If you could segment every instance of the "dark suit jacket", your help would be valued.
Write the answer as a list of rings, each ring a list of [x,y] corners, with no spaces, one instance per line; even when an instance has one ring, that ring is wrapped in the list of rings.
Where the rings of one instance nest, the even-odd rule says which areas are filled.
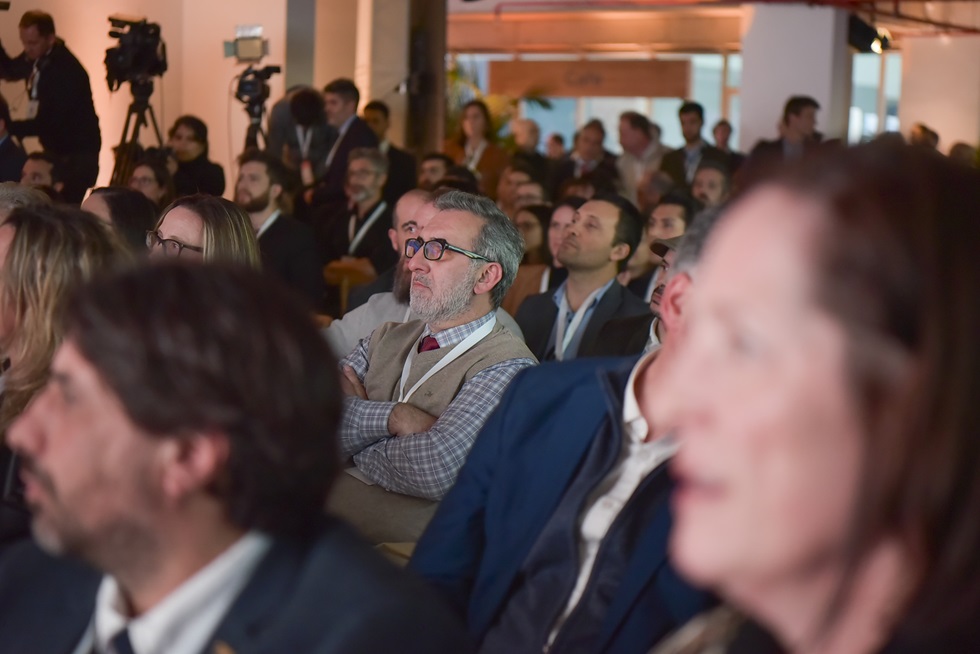
[[[691,188],[686,179],[686,150],[682,147],[664,155],[661,164],[661,171],[669,175],[677,187],[684,189]],[[713,161],[726,166],[730,166],[728,155],[724,152],[713,146],[705,144],[702,150],[701,162]]]
[[[387,155],[389,166],[387,181],[382,193],[392,206],[404,193],[417,187],[417,165],[416,158],[408,152],[389,144]]]
[[[238,654],[257,652],[351,653],[398,652],[469,652],[462,629],[434,595],[420,583],[387,563],[339,520],[326,519],[311,542],[276,540],[222,621],[203,652],[211,653],[219,641]],[[46,654],[70,654],[80,640],[91,619],[101,574],[76,562],[48,557],[29,540],[11,548],[0,560],[0,651]]]
[[[650,311],[645,315],[638,315],[609,320],[600,330],[597,338],[591,345],[588,351],[580,352],[580,356],[628,356],[641,354],[649,338],[649,328],[655,317]]]
[[[271,272],[287,285],[306,299],[310,307],[317,308],[322,303],[325,287],[320,257],[313,231],[310,227],[288,216],[280,215],[258,240],[264,269]]]
[[[377,148],[379,144],[376,135],[360,117],[355,116],[346,133],[341,137],[335,153],[322,179],[318,183],[313,193],[312,207],[331,207],[342,206],[347,203],[344,191],[344,183],[346,175],[349,155],[352,150],[363,147]],[[333,143],[328,150],[332,149]]]
[[[554,167],[551,183],[552,198],[559,200],[562,185],[567,181],[576,177],[575,173],[576,165],[574,160],[569,156],[557,163]],[[613,190],[619,178],[615,155],[609,152],[604,152],[603,158],[589,174],[609,182],[610,190]]]
[[[369,258],[376,272],[383,272],[396,263],[398,255],[392,247],[387,233],[392,224],[392,204],[386,202],[386,207],[374,222],[358,245],[352,256]],[[351,213],[347,212],[332,219],[327,225],[328,235],[324,244],[327,262],[333,261],[347,255],[350,243],[349,234],[349,221]],[[362,219],[367,220],[378,205],[373,205]]]
[[[548,343],[559,310],[553,300],[553,291],[529,296],[518,309],[515,319],[523,332],[526,344],[539,361],[554,359],[552,351],[548,357]],[[649,306],[615,281],[606,292],[595,308],[583,334],[579,348],[579,357],[591,351],[602,327],[609,319],[638,315],[649,314]]]
[[[20,182],[22,170],[27,157],[26,153],[18,144],[14,142],[12,136],[8,135],[0,145],[0,182]]]
[[[454,487],[447,494],[417,546],[409,566],[445,595],[465,619],[471,635],[479,642],[494,623],[520,581],[519,574],[530,551],[575,476],[594,439],[601,437],[622,437],[620,425],[625,385],[636,360],[592,360],[542,365],[523,371],[516,376],[476,441]],[[706,607],[711,601],[679,578],[667,559],[667,540],[672,522],[666,500],[654,519],[638,537],[600,629],[599,646],[591,654],[646,653],[656,641]],[[649,474],[667,475],[664,465]]]

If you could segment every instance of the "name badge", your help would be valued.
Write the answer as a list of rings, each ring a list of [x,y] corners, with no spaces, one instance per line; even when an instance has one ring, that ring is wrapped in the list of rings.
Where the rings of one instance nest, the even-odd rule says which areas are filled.
[[[27,119],[30,120],[35,119],[37,116],[39,105],[39,100],[29,100],[27,107]]]

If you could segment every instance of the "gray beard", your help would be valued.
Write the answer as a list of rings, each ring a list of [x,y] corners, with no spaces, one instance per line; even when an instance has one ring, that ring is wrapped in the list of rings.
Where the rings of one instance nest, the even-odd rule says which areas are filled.
[[[468,310],[473,297],[473,287],[476,280],[471,267],[465,276],[454,285],[444,297],[431,297],[421,298],[416,293],[411,293],[410,304],[411,310],[421,319],[427,323],[442,322],[458,317]]]

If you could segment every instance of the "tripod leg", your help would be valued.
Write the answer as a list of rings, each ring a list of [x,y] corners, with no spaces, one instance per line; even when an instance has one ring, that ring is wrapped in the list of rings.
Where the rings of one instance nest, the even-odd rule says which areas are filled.
[[[158,146],[163,147],[162,135],[156,117],[155,112],[152,105],[148,105],[149,114],[151,119],[153,128],[157,141]]]

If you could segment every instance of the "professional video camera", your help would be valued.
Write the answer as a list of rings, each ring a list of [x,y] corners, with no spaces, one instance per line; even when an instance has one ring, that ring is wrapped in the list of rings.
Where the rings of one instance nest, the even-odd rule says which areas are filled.
[[[107,49],[105,59],[107,81],[110,91],[115,91],[125,82],[144,82],[155,76],[162,76],[167,69],[166,47],[161,38],[161,29],[158,23],[148,23],[145,18],[139,19],[117,15],[108,18],[113,28],[109,33],[109,37],[118,38],[118,46]]]
[[[250,106],[255,105],[261,105],[269,98],[270,92],[268,81],[272,75],[281,72],[281,66],[267,66],[258,70],[250,66],[240,75],[236,91],[236,98],[243,103]]]

